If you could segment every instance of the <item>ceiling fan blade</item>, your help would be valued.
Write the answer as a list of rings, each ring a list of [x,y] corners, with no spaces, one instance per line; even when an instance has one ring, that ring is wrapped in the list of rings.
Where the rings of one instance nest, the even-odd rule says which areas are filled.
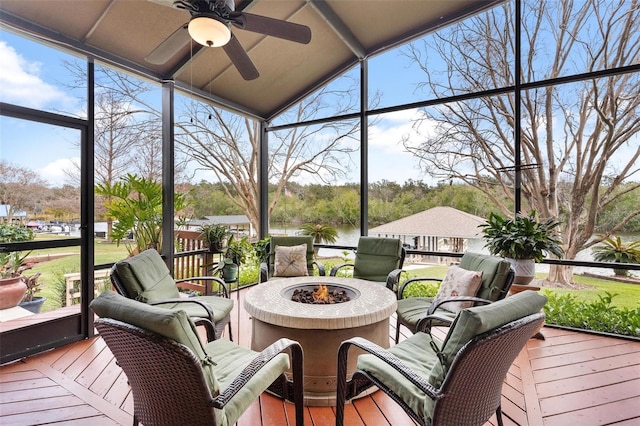
[[[235,36],[232,35],[230,41],[222,47],[225,52],[228,56],[241,75],[246,80],[252,80],[259,77],[259,73],[253,63],[244,49]]]
[[[268,17],[246,13],[241,13],[237,18],[232,21],[237,27],[249,31],[276,37],[303,44],[308,44],[311,39],[311,31],[309,27],[302,25]]]
[[[173,33],[152,51],[149,55],[145,57],[145,61],[157,65],[162,65],[172,58],[178,51],[191,41],[191,38],[185,26],[182,26]]]

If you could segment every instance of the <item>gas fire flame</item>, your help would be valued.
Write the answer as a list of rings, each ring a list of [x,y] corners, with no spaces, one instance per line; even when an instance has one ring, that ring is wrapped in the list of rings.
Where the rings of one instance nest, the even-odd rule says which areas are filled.
[[[322,284],[318,286],[318,287],[313,293],[313,297],[314,301],[327,301],[329,298],[329,291],[327,286]]]

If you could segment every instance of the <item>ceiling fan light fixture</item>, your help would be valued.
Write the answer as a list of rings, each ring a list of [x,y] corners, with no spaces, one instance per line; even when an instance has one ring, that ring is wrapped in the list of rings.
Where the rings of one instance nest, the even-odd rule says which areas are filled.
[[[188,31],[191,37],[199,44],[209,47],[220,47],[226,45],[229,41],[231,37],[231,31],[227,24],[209,16],[203,15],[193,17],[188,25]]]

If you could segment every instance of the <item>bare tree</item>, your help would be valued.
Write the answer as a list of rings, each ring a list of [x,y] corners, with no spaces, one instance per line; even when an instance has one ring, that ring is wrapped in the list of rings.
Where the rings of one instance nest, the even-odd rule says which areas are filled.
[[[192,102],[184,121],[177,120],[176,146],[185,156],[197,162],[200,169],[212,171],[223,186],[228,197],[245,212],[254,226],[259,229],[260,218],[257,181],[259,144],[259,123],[197,102]],[[359,148],[352,142],[356,137],[360,124],[355,120],[342,122],[334,122],[311,126],[303,126],[269,133],[268,174],[276,189],[269,203],[269,215],[273,210],[283,194],[285,186],[291,179],[304,174],[311,175],[322,181],[340,178],[346,170],[338,164]],[[283,120],[291,123],[302,122],[316,117],[329,109],[336,115],[354,110],[354,100],[358,99],[353,85],[341,90],[335,90],[325,87],[296,105]]]
[[[27,168],[12,164],[4,160],[0,160],[0,203],[8,206],[6,221],[10,224],[13,220],[13,216],[19,211],[32,212],[41,210],[44,201],[47,193],[47,188],[45,180],[40,177],[37,172]]]
[[[161,123],[157,120],[152,120],[145,123],[140,126],[140,131],[136,134],[137,144],[137,155],[132,159],[136,170],[138,170],[141,176],[157,181],[161,181],[162,177],[162,144]]]
[[[129,173],[136,174],[155,181],[162,180],[162,151],[161,114],[158,108],[159,96],[155,96],[157,102],[153,101],[156,88],[138,79],[105,67],[97,67],[95,83],[96,91],[94,141],[95,182],[110,187]],[[75,78],[71,84],[81,85],[86,83],[85,70],[77,64],[66,62],[65,66]],[[65,171],[72,182],[79,184],[80,165],[76,163],[74,169]],[[102,200],[96,199],[96,211],[104,210]],[[112,229],[112,219],[107,217],[107,229],[110,236]],[[178,168],[175,173],[179,176],[182,170]]]
[[[580,250],[591,246],[619,230],[634,217],[640,215],[640,210],[634,211],[609,228],[604,236],[593,237],[598,214],[626,193],[638,190],[640,145],[637,140],[640,127],[640,85],[638,73],[621,73],[616,75],[560,85],[534,88],[522,92],[522,124],[521,139],[523,204],[539,213],[542,218],[554,217],[563,221],[562,236],[566,258],[573,259]],[[560,2],[523,1],[522,33],[523,37],[522,72],[526,82],[618,67],[640,61],[640,13],[637,1],[586,0],[577,2],[567,0]],[[415,123],[415,130],[428,133],[418,145],[405,140],[405,147],[419,159],[426,172],[438,178],[457,179],[484,191],[506,215],[514,209],[503,203],[504,196],[514,193],[514,98],[511,94],[451,103],[423,110],[423,117]],[[425,72],[426,80],[419,85],[438,98],[513,85],[514,31],[512,1],[502,6],[468,20],[420,44],[411,44],[404,53]],[[564,283],[572,281],[572,268],[552,266],[549,279]],[[438,73],[433,70],[432,51],[446,64],[446,72]]]
[[[135,119],[135,115],[143,112],[129,107],[130,100],[115,91],[108,90],[100,93],[96,98],[94,139],[95,173],[96,181],[100,183],[113,183],[132,169],[135,162],[135,153],[138,145],[139,125]]]

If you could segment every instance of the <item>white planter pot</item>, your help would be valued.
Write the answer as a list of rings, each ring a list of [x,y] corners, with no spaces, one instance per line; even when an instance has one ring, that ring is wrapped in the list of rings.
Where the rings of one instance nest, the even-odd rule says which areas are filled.
[[[515,271],[515,275],[514,284],[526,285],[532,282],[535,276],[535,259],[516,259],[506,258],[512,265]]]

